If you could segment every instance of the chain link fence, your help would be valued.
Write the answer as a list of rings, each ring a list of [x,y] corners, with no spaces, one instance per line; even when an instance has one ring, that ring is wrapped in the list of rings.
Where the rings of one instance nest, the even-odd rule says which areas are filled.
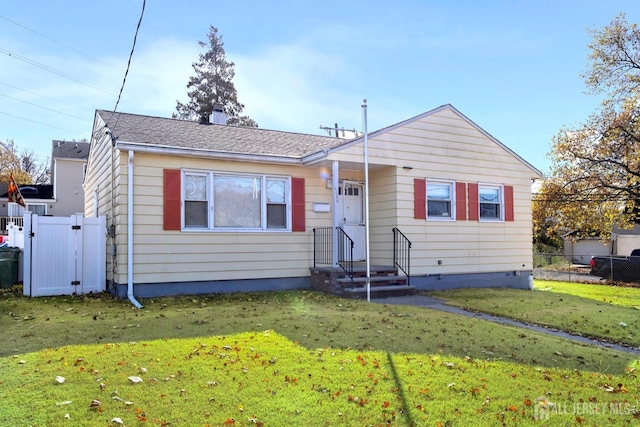
[[[603,281],[602,277],[595,276],[590,274],[591,268],[589,263],[592,256],[586,254],[582,255],[566,255],[558,253],[553,253],[533,252],[533,275],[534,279],[564,281],[584,283],[599,283]]]

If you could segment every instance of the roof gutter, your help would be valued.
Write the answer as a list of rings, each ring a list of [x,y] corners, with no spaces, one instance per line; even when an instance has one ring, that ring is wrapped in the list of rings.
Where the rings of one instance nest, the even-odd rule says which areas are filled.
[[[328,156],[329,150],[325,149],[324,150],[311,154],[302,158],[302,164],[306,166],[308,166],[323,160]]]
[[[273,155],[261,155],[236,153],[210,150],[186,148],[180,148],[165,146],[150,146],[146,144],[117,141],[115,147],[121,150],[130,152],[134,151],[146,153],[202,158],[211,158],[240,161],[257,162],[265,162],[295,165],[299,165],[303,163],[301,159],[296,157],[288,157]]]
[[[134,152],[129,150],[128,157],[128,170],[127,195],[128,199],[127,208],[127,286],[127,296],[129,300],[135,307],[139,309],[143,307],[134,297],[133,280],[133,200],[133,186]]]

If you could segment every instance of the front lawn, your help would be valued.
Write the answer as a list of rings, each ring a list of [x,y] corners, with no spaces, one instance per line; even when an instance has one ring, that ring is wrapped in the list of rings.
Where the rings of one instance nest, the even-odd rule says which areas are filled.
[[[419,425],[542,425],[535,417],[550,418],[545,424],[624,425],[637,421],[638,398],[637,358],[627,353],[587,346],[535,332],[423,308],[346,300],[310,291],[264,293],[146,299],[142,311],[107,295],[31,299],[7,292],[0,295],[0,402],[0,425],[49,426],[90,425],[113,426],[160,426]],[[546,296],[550,293],[520,291],[511,298]],[[611,310],[613,304],[604,304],[603,311]]]
[[[486,313],[535,324],[557,328],[565,331],[634,347],[640,347],[640,313],[637,309],[640,299],[640,288],[544,281],[535,281],[535,292],[512,289],[461,289],[439,292],[430,292],[429,295],[446,299],[448,304],[474,311]]]
[[[517,362],[457,357],[440,353],[411,353],[329,348],[306,348],[272,331],[257,331],[230,335],[61,347],[0,359],[1,401],[0,425],[60,426],[79,425],[114,426],[291,426],[418,425],[540,425],[536,418],[548,415],[553,424],[624,425],[637,417],[638,380],[632,367],[624,374],[595,373],[587,371],[538,367]]]

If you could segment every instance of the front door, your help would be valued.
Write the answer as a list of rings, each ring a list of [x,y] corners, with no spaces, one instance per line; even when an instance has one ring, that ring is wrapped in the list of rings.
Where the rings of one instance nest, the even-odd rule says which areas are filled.
[[[340,186],[339,191],[339,202],[341,206],[342,217],[341,220],[341,225],[347,235],[354,241],[353,256],[353,261],[360,261],[365,260],[366,256],[365,238],[366,238],[364,206],[364,185],[360,183],[352,181],[343,181]]]

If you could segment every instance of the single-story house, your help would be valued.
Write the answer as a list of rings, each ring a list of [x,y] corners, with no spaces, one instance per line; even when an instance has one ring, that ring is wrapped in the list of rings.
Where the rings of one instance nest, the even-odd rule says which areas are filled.
[[[449,104],[351,140],[331,137],[225,125],[224,114],[215,111],[212,123],[208,123],[96,110],[85,182],[85,216],[106,215],[108,224],[107,287],[112,293],[131,298],[164,295],[249,291],[309,287],[314,266],[321,264],[336,267],[346,261],[366,261],[371,265],[394,265],[396,232],[406,236],[402,258],[410,257],[410,285],[420,290],[480,286],[527,288],[532,268],[531,181],[542,177],[542,173]],[[367,141],[368,175],[364,171],[364,145]],[[353,251],[343,244],[347,235]]]

